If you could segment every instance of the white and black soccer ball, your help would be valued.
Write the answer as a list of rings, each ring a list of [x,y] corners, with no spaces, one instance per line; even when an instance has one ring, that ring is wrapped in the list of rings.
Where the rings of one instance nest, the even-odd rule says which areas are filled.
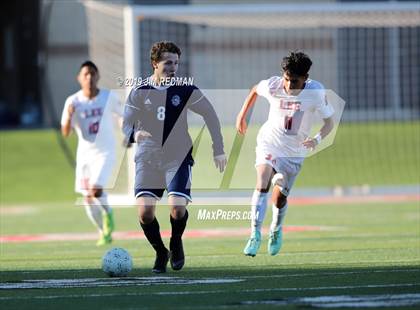
[[[108,276],[113,277],[122,277],[127,276],[132,269],[133,262],[131,257],[129,253],[125,249],[121,248],[113,248],[106,252],[102,259],[102,269]]]

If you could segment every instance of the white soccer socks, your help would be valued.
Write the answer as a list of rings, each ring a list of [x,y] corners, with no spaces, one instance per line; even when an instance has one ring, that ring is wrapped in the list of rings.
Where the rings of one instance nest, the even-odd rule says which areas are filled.
[[[259,231],[261,231],[262,224],[264,220],[266,212],[267,206],[267,197],[268,193],[265,193],[255,190],[252,197],[251,206],[251,226],[252,232]]]
[[[272,221],[270,227],[270,231],[275,232],[275,231],[279,231],[281,229],[287,210],[288,206],[287,202],[286,205],[280,209],[276,207],[273,203],[272,208]]]
[[[100,231],[101,235],[103,231],[102,229],[103,225],[102,214],[102,210],[101,206],[92,204],[85,204],[85,209],[89,219],[97,228]]]

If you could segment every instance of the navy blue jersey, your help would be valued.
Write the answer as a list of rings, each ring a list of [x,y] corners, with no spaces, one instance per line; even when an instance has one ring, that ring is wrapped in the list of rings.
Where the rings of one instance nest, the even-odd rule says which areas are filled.
[[[166,88],[158,88],[147,85],[145,86],[140,86],[132,90],[127,100],[124,113],[124,121],[123,128],[126,135],[134,142],[133,138],[135,131],[142,130],[149,132],[152,136],[140,142],[140,147],[160,148],[167,159],[182,159],[187,156],[191,156],[192,140],[188,132],[187,113],[188,109],[202,115],[210,131],[212,138],[214,155],[218,155],[223,154],[223,141],[220,130],[220,124],[213,108],[207,99],[197,87],[193,86],[170,86]]]

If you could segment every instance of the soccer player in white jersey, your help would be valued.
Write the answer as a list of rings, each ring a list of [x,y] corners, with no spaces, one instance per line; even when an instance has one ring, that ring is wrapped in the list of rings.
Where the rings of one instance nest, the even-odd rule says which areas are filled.
[[[272,221],[270,227],[268,246],[269,255],[276,255],[280,250],[282,243],[282,224],[288,207],[287,198],[290,190],[301,168],[304,159],[308,151],[315,148],[333,129],[333,109],[327,102],[323,85],[317,81],[309,79],[308,75],[312,62],[308,56],[301,52],[291,52],[288,56],[283,58],[281,66],[283,73],[282,77],[276,76],[261,81],[251,89],[237,118],[236,125],[237,130],[241,135],[245,134],[247,127],[246,117],[258,96],[265,97],[270,104],[269,118],[261,128],[257,137],[256,162],[257,180],[251,203],[252,218],[251,223],[251,235],[244,249],[244,254],[248,256],[256,256],[261,243],[261,227],[266,213],[268,192],[272,183]],[[314,137],[309,136],[317,112],[323,120],[324,124],[318,133]]]
[[[63,110],[61,122],[61,132],[64,137],[68,137],[73,127],[78,137],[75,190],[84,196],[85,209],[89,218],[98,230],[99,234],[98,247],[112,242],[112,232],[114,228],[114,222],[112,210],[107,201],[107,195],[104,190],[113,169],[116,158],[116,142],[114,130],[116,124],[123,114],[123,107],[115,95],[107,89],[98,89],[99,72],[97,67],[92,61],[87,61],[81,64],[77,79],[82,89],[68,97]]]

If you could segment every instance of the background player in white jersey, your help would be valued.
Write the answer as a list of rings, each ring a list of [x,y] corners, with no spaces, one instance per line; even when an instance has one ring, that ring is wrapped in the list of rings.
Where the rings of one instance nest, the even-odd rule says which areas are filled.
[[[291,52],[288,56],[284,57],[281,65],[283,73],[282,77],[276,76],[261,81],[253,87],[237,117],[236,125],[237,131],[241,134],[245,134],[247,128],[246,115],[254,104],[258,96],[266,97],[270,104],[270,109],[268,120],[261,128],[257,137],[256,158],[257,181],[251,204],[252,219],[251,226],[251,235],[244,249],[244,254],[250,256],[256,255],[261,243],[261,228],[266,212],[268,191],[273,183],[272,202],[272,210],[273,214],[268,243],[268,252],[272,255],[276,255],[280,250],[282,242],[282,225],[287,209],[287,197],[308,151],[314,148],[330,133],[334,126],[332,117],[334,112],[331,106],[327,102],[323,85],[315,80],[308,79],[308,75],[312,62],[308,56],[301,52]],[[323,119],[324,123],[319,132],[313,137],[309,137],[316,113]]]
[[[107,201],[107,194],[103,191],[113,170],[116,157],[116,144],[114,128],[123,113],[123,108],[116,96],[108,90],[98,88],[99,72],[95,64],[89,60],[81,64],[77,79],[82,89],[66,99],[62,115],[61,126],[62,136],[69,137],[72,127],[76,132],[78,139],[75,190],[84,196],[85,209],[89,218],[97,228],[99,232],[98,246],[113,242],[111,234],[114,229],[114,223],[112,210]]]
[[[146,237],[156,252],[156,259],[152,271],[156,273],[164,273],[169,259],[172,269],[179,270],[184,266],[185,259],[182,240],[182,236],[186,226],[188,215],[186,207],[191,200],[190,188],[191,184],[191,170],[194,163],[192,156],[192,141],[188,131],[187,112],[190,110],[202,116],[209,130],[213,143],[213,154],[216,167],[222,172],[226,164],[220,125],[218,118],[211,104],[197,87],[193,85],[166,85],[160,82],[176,76],[181,50],[172,42],[157,42],[152,46],[150,55],[153,73],[148,84],[137,87],[132,90],[125,105],[123,129],[127,137],[138,146],[135,158],[136,168],[135,188],[134,192],[139,209],[139,221]],[[155,209],[156,203],[162,196],[166,189],[168,193],[168,202],[171,209],[170,213],[171,235],[169,246],[170,253],[162,241],[158,220],[155,216]]]

